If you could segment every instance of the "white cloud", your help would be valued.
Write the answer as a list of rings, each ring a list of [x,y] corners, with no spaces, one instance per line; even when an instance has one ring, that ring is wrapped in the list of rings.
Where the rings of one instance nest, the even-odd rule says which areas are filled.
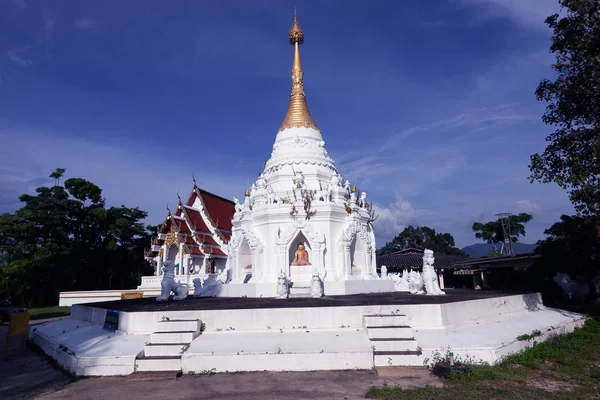
[[[381,205],[374,203],[373,206],[378,217],[374,224],[374,227],[377,237],[385,238],[385,240],[389,240],[402,231],[406,226],[414,221],[417,215],[416,211],[409,202],[405,200],[401,197],[397,196],[394,202],[386,206]],[[380,246],[385,243],[379,243]]]
[[[483,14],[480,16],[484,19],[503,17],[507,17],[513,20],[522,26],[529,29],[544,30],[549,32],[547,27],[544,22],[547,17],[560,12],[560,7],[558,1],[552,0],[457,0],[459,4],[474,5],[482,7]]]
[[[516,201],[515,202],[515,209],[517,213],[532,213],[536,212],[540,210],[540,205],[530,200],[518,200]]]

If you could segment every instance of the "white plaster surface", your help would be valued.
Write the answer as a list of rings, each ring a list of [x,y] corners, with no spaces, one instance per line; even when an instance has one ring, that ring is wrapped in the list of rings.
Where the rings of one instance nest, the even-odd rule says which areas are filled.
[[[183,373],[191,371],[197,372],[215,368],[217,372],[234,371],[298,371],[344,369],[368,369],[373,367],[373,358],[371,344],[365,330],[352,328],[333,330],[313,330],[300,328],[282,331],[270,329],[250,332],[240,332],[232,331],[204,333],[194,340],[182,358]]]
[[[449,347],[455,355],[483,361],[493,364],[499,361],[508,354],[520,351],[532,345],[533,341],[541,342],[556,334],[565,334],[573,331],[575,327],[583,326],[584,317],[580,314],[549,308],[545,308],[535,311],[522,311],[464,323],[459,325],[447,326],[441,329],[413,329],[414,336],[423,350],[423,355],[427,358],[437,351],[444,354]],[[530,341],[518,341],[517,336],[529,334],[538,329],[543,335]]]
[[[510,296],[436,305],[427,304],[342,307],[322,307],[232,310],[201,310],[119,313],[119,329],[115,334],[102,329],[106,311],[92,306],[73,306],[71,318],[39,325],[30,333],[35,342],[67,369],[81,375],[119,375],[133,372],[136,357],[150,340],[148,334],[158,331],[163,316],[175,320],[203,320],[206,330],[192,342],[182,358],[184,372],[200,372],[213,369],[217,371],[296,371],[365,368],[372,368],[374,359],[368,333],[363,327],[376,317],[364,317],[372,315],[406,315],[390,319],[411,326],[384,333],[386,338],[414,337],[424,353],[420,356],[394,356],[393,365],[421,364],[435,352],[449,348],[458,356],[494,363],[507,354],[521,350],[532,343],[516,340],[517,336],[540,330],[542,334],[536,341],[546,340],[552,334],[570,332],[584,322],[582,315],[543,307],[539,302],[539,294]],[[388,365],[388,355],[381,355],[378,362]]]
[[[144,343],[150,339],[148,335],[128,335],[117,332],[110,332],[103,329],[101,325],[94,324],[73,318],[68,318],[61,320],[38,325],[30,329],[30,338],[47,354],[53,358],[66,369],[77,375],[83,376],[104,375],[126,375],[134,372],[135,357],[143,351]]]

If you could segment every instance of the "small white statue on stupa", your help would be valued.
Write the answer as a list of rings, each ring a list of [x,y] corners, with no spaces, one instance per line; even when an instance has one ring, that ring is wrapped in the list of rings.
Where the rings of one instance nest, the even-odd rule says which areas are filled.
[[[315,298],[319,298],[323,296],[323,285],[321,280],[317,272],[313,270],[313,273],[311,283],[311,297]]]
[[[288,298],[289,292],[289,282],[287,277],[285,273],[281,272],[278,277],[277,284],[277,293],[276,298],[281,299],[283,299]]]

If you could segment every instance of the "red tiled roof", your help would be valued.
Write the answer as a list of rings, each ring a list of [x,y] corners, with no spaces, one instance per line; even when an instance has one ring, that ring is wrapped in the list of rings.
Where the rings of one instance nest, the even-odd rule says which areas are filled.
[[[230,231],[232,230],[232,219],[235,212],[235,204],[231,201],[206,191],[199,189],[202,196],[202,199],[210,216],[215,224],[217,224],[219,228]]]

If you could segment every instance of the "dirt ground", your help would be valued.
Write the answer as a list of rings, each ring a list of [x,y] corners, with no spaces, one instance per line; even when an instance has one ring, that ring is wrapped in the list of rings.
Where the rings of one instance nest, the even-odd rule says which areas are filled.
[[[135,394],[134,398],[155,399],[225,399],[264,400],[345,399],[350,400],[363,399],[370,386],[381,386],[385,382],[391,385],[400,385],[406,387],[442,386],[442,382],[423,368],[401,367],[403,368],[383,368],[378,374],[374,371],[331,371],[309,372],[271,372],[233,373],[210,375],[183,376],[176,378],[174,374],[158,373],[138,373],[125,377],[87,378],[76,381],[55,392],[41,395],[39,399],[48,400],[71,399],[85,400],[116,399],[130,397]]]
[[[5,360],[5,354],[6,338],[8,330],[8,326],[0,326],[0,399],[7,400],[15,400],[46,391],[50,391],[61,387],[69,381],[68,377],[58,370],[53,367],[48,360],[26,349],[22,354],[19,354],[20,347],[18,341],[11,340],[9,348],[9,358]],[[35,321],[37,323],[44,321]]]

